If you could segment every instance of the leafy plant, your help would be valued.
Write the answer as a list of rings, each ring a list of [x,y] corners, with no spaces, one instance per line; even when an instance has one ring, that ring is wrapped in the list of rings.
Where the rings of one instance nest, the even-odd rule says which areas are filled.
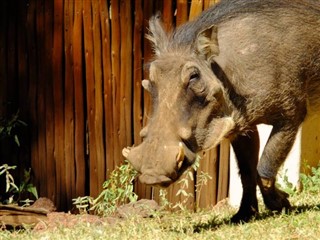
[[[28,204],[33,200],[26,199],[22,201],[22,195],[27,192],[31,193],[35,198],[38,198],[37,190],[30,182],[30,175],[31,169],[27,170],[24,170],[24,176],[22,182],[18,186],[15,184],[14,179],[10,172],[11,170],[15,170],[17,166],[10,166],[7,164],[2,164],[0,167],[0,175],[5,174],[6,189],[5,191],[11,195],[9,199],[5,199],[6,202],[10,204],[10,203],[17,202],[21,201],[24,205]],[[0,118],[0,139],[12,138],[18,147],[20,146],[20,142],[17,134],[16,128],[22,126],[27,126],[27,124],[19,119],[19,111],[18,111],[9,118]]]
[[[133,190],[133,181],[137,175],[137,171],[127,162],[119,167],[112,171],[108,180],[104,182],[103,186],[103,190],[98,197],[94,199],[88,196],[73,199],[73,202],[79,210],[80,212],[84,212],[88,210],[88,209],[94,211],[99,215],[110,215],[115,211],[117,207],[128,202],[135,202],[138,198],[137,194]]]
[[[307,191],[311,193],[318,193],[320,189],[320,163],[317,167],[313,167],[307,166],[307,168],[311,170],[311,175],[302,173],[300,175],[300,180],[303,186],[303,190]]]
[[[16,168],[16,166],[9,166],[8,164],[4,164],[0,166],[0,176],[4,174],[5,174],[6,184],[6,192],[12,191],[12,189],[16,189],[17,190],[18,188],[14,182],[14,179],[10,172],[10,170],[12,170]],[[8,200],[8,203],[10,203],[14,200],[13,199],[11,196]]]
[[[12,132],[14,129],[20,126],[27,126],[27,124],[21,120],[19,118],[19,111],[17,111],[17,113],[13,115],[9,118],[8,119],[6,118],[1,117],[0,120],[0,139],[2,139],[6,137],[12,137],[17,145],[18,146],[20,146],[20,142],[17,134]]]
[[[22,195],[25,193],[31,193],[37,200],[38,198],[38,194],[35,186],[30,182],[31,178],[31,169],[28,170],[24,170],[24,177],[20,184],[18,188],[15,189],[14,188],[12,192],[17,195],[17,202],[23,202],[26,204],[27,204],[33,201],[28,199],[26,200],[22,200]]]

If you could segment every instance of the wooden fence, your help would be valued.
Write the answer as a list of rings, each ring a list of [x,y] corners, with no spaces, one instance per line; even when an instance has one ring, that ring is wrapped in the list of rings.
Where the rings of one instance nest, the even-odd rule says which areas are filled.
[[[218,1],[206,0],[127,0],[12,0],[0,2],[0,116],[9,115],[19,109],[21,119],[28,124],[28,132],[22,136],[19,165],[32,167],[33,175],[33,183],[37,186],[39,195],[49,197],[62,210],[71,209],[71,198],[87,195],[97,196],[110,172],[124,161],[121,155],[122,148],[140,142],[139,132],[145,121],[149,106],[148,95],[141,89],[141,80],[147,77],[142,65],[151,58],[152,54],[148,41],[144,38],[149,18],[158,11],[161,11],[167,30],[194,18],[205,9]],[[228,165],[229,143],[223,143],[220,147],[204,154],[198,173],[202,171],[210,174],[213,178],[196,193],[194,182],[190,183],[187,192],[195,195],[185,203],[192,209],[196,201],[200,207],[209,207],[227,196],[228,182]],[[135,190],[141,198],[159,198],[159,189],[136,183]],[[184,197],[175,195],[180,184],[175,184],[168,189],[169,201],[181,201]],[[193,173],[199,181],[200,174]]]

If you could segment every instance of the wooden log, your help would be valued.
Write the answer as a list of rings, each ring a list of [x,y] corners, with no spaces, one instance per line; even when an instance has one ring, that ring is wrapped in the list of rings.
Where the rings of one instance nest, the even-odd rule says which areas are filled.
[[[112,76],[111,53],[111,38],[110,34],[111,28],[110,24],[109,9],[108,3],[103,0],[99,0],[100,8],[101,28],[102,50],[103,76],[104,106],[104,110],[105,118],[104,116],[105,128],[105,140],[106,162],[106,177],[107,179],[111,171],[115,168],[114,163],[114,142],[113,135],[114,137],[113,120],[113,99],[112,92],[113,94],[112,83]]]
[[[74,1],[70,0],[66,0],[64,3],[64,39],[65,61],[65,69],[64,96],[64,138],[65,155],[66,193],[68,209],[71,209],[72,204],[71,201],[73,196],[75,184],[75,178],[74,161],[75,157],[74,152],[74,141],[75,143],[74,134],[74,100],[73,57],[73,50],[72,31],[73,27],[74,5]]]
[[[73,197],[81,196],[85,196],[85,186],[86,180],[85,170],[86,166],[85,159],[85,118],[84,120],[85,113],[84,90],[83,67],[83,33],[83,28],[82,13],[83,9],[82,5],[82,1],[78,0],[80,1],[75,1],[74,10],[73,39],[73,63],[74,85],[74,115],[75,123],[74,121],[75,131],[75,186],[74,191],[72,194]]]
[[[92,12],[93,20],[92,24],[93,40],[93,55],[94,77],[95,103],[94,120],[95,142],[95,146],[97,154],[96,159],[96,163],[90,162],[91,166],[95,168],[95,172],[97,179],[97,195],[102,191],[102,185],[105,180],[105,161],[104,136],[103,125],[104,121],[103,116],[103,96],[102,73],[102,66],[101,43],[101,35],[100,28],[101,30],[100,17],[100,13],[99,2],[95,0],[91,2],[92,6]]]
[[[54,30],[53,33],[53,52],[52,56],[53,76],[53,93],[54,115],[54,156],[56,172],[56,180],[54,184],[56,185],[57,197],[55,203],[58,209],[67,210],[66,197],[66,177],[64,164],[65,160],[64,153],[64,116],[63,79],[63,68],[62,64],[63,60],[63,18],[64,14],[63,10],[64,2],[62,1],[54,1],[54,21],[53,26]]]

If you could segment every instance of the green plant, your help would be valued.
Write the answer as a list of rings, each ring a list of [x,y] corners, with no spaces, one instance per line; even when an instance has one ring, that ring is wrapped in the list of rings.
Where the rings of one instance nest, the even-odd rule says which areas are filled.
[[[20,142],[17,134],[13,132],[14,129],[20,126],[27,126],[27,124],[21,120],[19,118],[19,111],[16,112],[16,113],[9,118],[0,117],[0,139],[7,138],[5,137],[13,138],[18,147],[19,145],[20,147]]]
[[[17,202],[21,202],[25,205],[31,202],[33,201],[28,199],[22,200],[22,195],[25,193],[31,193],[37,200],[38,198],[38,194],[35,186],[30,182],[31,178],[31,169],[27,170],[24,170],[24,177],[19,186],[17,189],[13,189],[13,193],[17,195]]]
[[[179,190],[177,191],[176,196],[180,196],[183,200],[178,202],[174,205],[168,201],[167,197],[167,193],[166,189],[160,189],[159,195],[160,199],[160,205],[164,208],[184,210],[186,210],[185,206],[190,198],[194,197],[195,196],[191,193],[187,191],[189,187],[189,183],[194,181],[193,171],[197,171],[199,169],[201,157],[202,156],[198,155],[197,156],[195,161],[189,170],[185,173],[184,173],[178,182],[179,186]],[[195,186],[195,190],[197,195],[198,195],[197,199],[199,200],[200,198],[201,190],[203,186],[207,184],[208,180],[212,179],[212,178],[208,173],[201,171],[199,173],[198,171],[197,183]],[[195,206],[196,210],[198,210],[199,205],[198,201]]]
[[[20,202],[24,204],[24,205],[28,205],[32,200],[26,199],[22,201],[22,195],[27,192],[31,193],[37,200],[38,196],[37,191],[30,181],[30,177],[31,169],[27,170],[24,170],[24,174],[23,179],[18,187],[14,182],[14,178],[9,171],[11,170],[15,170],[17,166],[10,166],[7,164],[2,164],[0,167],[0,175],[5,174],[6,189],[5,191],[10,194],[9,199],[3,199],[8,203]],[[0,139],[12,138],[18,147],[20,146],[20,142],[17,133],[17,128],[21,126],[27,126],[27,124],[19,119],[19,111],[18,111],[9,118],[5,118],[1,117],[0,120]]]
[[[284,173],[280,174],[279,173],[279,178],[277,179],[276,186],[284,191],[289,194],[292,195],[296,194],[298,191],[297,187],[289,181],[288,173],[288,169],[285,169]]]
[[[6,190],[5,190],[7,193],[12,191],[13,189],[17,190],[18,188],[14,182],[14,179],[10,172],[10,170],[12,170],[16,168],[16,166],[9,166],[8,164],[4,164],[0,166],[0,176],[4,174],[5,174],[6,184]],[[13,202],[13,198],[12,196],[8,199],[8,203],[12,203]]]
[[[89,196],[80,197],[82,196],[79,197],[74,199],[72,199],[73,203],[79,211],[80,214],[84,213],[88,213],[88,212],[90,209],[90,204],[91,206],[93,202],[93,198]]]
[[[311,170],[311,175],[302,173],[300,175],[300,180],[303,186],[303,190],[312,193],[318,193],[320,190],[320,163],[317,167],[313,167],[307,166],[306,167]]]
[[[133,190],[133,181],[137,175],[137,171],[127,162],[119,167],[112,171],[108,180],[104,182],[102,191],[99,196],[95,199],[88,196],[73,199],[73,202],[79,210],[80,212],[84,212],[88,210],[88,209],[93,211],[99,215],[110,215],[115,211],[117,207],[128,202],[135,202],[138,198],[137,194]]]

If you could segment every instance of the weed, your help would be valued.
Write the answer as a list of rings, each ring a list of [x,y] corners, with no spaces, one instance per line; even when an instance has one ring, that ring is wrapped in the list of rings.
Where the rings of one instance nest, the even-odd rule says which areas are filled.
[[[26,205],[30,204],[31,200],[28,199],[22,200],[22,195],[27,192],[31,193],[37,200],[38,197],[37,190],[30,181],[31,177],[30,178],[31,169],[27,170],[24,170],[24,174],[23,179],[18,186],[15,184],[14,179],[10,172],[10,171],[15,170],[17,166],[10,166],[7,164],[2,164],[0,167],[0,175],[6,174],[5,175],[6,188],[5,191],[11,195],[8,199],[4,199],[4,203],[11,204],[16,202],[20,202]],[[19,110],[18,112],[9,118],[0,118],[0,139],[4,139],[6,138],[13,139],[17,146],[20,147],[20,142],[17,134],[16,128],[23,126],[27,126],[27,124],[19,119]]]
[[[306,167],[311,170],[311,174],[309,175],[302,173],[300,175],[300,180],[303,186],[303,190],[312,193],[318,193],[320,189],[320,163],[317,167],[313,167],[307,166]]]
[[[79,197],[75,199],[73,199],[73,203],[80,212],[85,212],[89,209],[99,215],[110,215],[115,211],[117,207],[128,202],[135,202],[138,198],[137,194],[133,190],[133,181],[137,175],[137,171],[127,162],[119,167],[112,171],[108,180],[104,182],[102,191],[99,196],[95,200],[91,197],[87,196],[83,197]]]
[[[18,190],[18,188],[14,182],[14,179],[10,172],[10,170],[12,170],[16,168],[16,166],[9,166],[8,164],[4,164],[0,166],[0,176],[4,174],[5,174],[6,188],[6,192],[12,192],[13,189]],[[13,202],[13,198],[11,195],[7,201],[9,204]]]

